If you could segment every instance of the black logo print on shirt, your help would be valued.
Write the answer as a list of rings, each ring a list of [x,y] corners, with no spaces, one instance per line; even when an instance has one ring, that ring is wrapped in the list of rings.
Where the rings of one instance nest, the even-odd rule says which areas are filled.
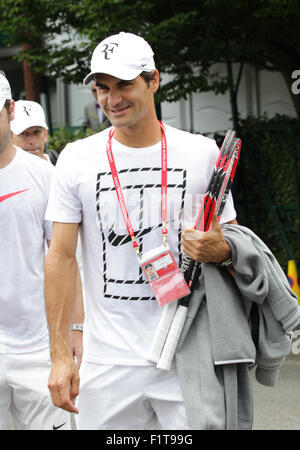
[[[147,284],[143,276],[143,272],[137,263],[137,257],[131,247],[131,239],[128,234],[122,218],[118,221],[116,217],[116,210],[119,214],[119,207],[114,208],[111,202],[117,203],[117,197],[110,172],[97,173],[96,196],[96,207],[98,223],[102,240],[102,246],[99,250],[103,265],[103,278],[104,290],[103,294],[105,298],[128,300],[147,300],[154,299],[154,297],[142,297],[138,296],[139,286]],[[155,193],[155,199],[160,199],[161,185],[160,181],[161,167],[153,168],[140,168],[124,169],[119,171],[120,180],[124,194],[135,199],[135,214],[139,219],[139,224],[136,228],[133,223],[134,231],[141,251],[151,248],[155,232],[158,245],[162,245],[161,234],[161,218],[159,213],[155,220],[149,220],[149,211],[155,207],[151,205],[150,195]],[[175,194],[178,201],[178,212],[183,212],[186,189],[186,170],[168,168],[168,196]],[[180,218],[177,230],[178,240],[177,245],[179,256],[179,265],[182,261],[181,244],[182,223]],[[132,263],[136,268],[135,276],[128,280],[126,266],[130,267]],[[122,183],[122,176],[131,181],[130,184]],[[134,215],[127,204],[129,215],[132,221]],[[117,224],[121,221],[122,228],[118,228]],[[155,206],[160,209],[160,204]],[[132,295],[128,294],[129,288]]]

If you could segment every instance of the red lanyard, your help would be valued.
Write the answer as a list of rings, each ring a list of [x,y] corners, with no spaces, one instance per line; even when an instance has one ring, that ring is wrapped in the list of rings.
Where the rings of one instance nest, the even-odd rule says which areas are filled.
[[[133,244],[133,248],[137,251],[139,258],[141,257],[138,244],[136,241],[133,229],[125,202],[116,167],[111,143],[115,130],[113,127],[109,133],[109,137],[106,148],[107,155],[118,200],[125,223]],[[168,232],[166,225],[167,215],[167,143],[163,124],[159,121],[162,132],[161,149],[161,206],[162,228],[163,242],[166,243]]]

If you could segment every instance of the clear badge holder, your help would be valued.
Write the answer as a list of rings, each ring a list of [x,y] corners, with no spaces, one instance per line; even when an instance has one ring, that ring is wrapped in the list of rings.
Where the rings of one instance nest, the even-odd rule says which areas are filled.
[[[161,306],[179,299],[189,294],[190,290],[176,262],[168,245],[163,245],[146,253],[145,253],[140,260],[141,266],[147,280],[152,289],[155,296]]]

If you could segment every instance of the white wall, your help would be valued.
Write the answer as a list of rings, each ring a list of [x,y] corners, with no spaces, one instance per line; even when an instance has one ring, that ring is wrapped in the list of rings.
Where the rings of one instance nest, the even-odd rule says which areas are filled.
[[[61,80],[57,80],[56,85],[52,87],[50,91],[51,113],[53,127],[65,126],[67,124],[70,126],[80,126],[83,124],[84,116],[84,106],[94,99],[91,92],[91,86],[84,86],[81,84],[75,84],[65,85]]]
[[[281,74],[267,71],[263,71],[258,74],[261,94],[260,101],[260,109],[262,113],[267,112],[271,117],[277,113],[284,114],[291,116],[296,116],[295,110],[290,97],[290,93],[286,84]],[[292,85],[292,79],[291,82]]]
[[[72,126],[82,125],[84,120],[84,106],[94,100],[94,98],[91,92],[91,84],[87,86],[81,85],[83,84],[77,85],[73,84],[68,86],[69,110],[68,112],[70,124],[74,125]]]
[[[232,117],[229,93],[216,95],[213,92],[193,93],[188,100],[182,100],[176,103],[162,103],[162,116],[166,123],[176,127],[196,132],[213,133],[217,131],[223,131],[232,126],[231,117]],[[240,115],[243,119],[249,115],[260,115],[266,112],[271,118],[277,113],[290,115],[294,117],[296,113],[292,103],[288,89],[280,73],[264,71],[257,73],[254,68],[247,65],[244,68],[238,93],[238,106]],[[233,74],[236,81],[239,65],[234,65],[233,70]],[[219,65],[213,68],[225,72],[225,65]],[[163,81],[167,81],[167,76]]]

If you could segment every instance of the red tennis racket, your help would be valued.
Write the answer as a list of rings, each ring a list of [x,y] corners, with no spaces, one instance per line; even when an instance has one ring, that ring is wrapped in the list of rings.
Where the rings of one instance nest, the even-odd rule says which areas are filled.
[[[211,178],[197,217],[194,228],[203,231],[208,231],[214,211],[216,210],[219,218],[222,214],[234,177],[241,150],[241,140],[235,138],[235,132],[230,130],[226,134]],[[173,302],[165,306],[161,319],[156,330],[155,335],[148,353],[147,359],[157,363],[157,367],[164,370],[170,370],[175,351],[184,325],[190,297],[191,294],[176,302]],[[201,272],[201,263],[196,262],[185,256],[182,266],[184,277],[192,293]]]

